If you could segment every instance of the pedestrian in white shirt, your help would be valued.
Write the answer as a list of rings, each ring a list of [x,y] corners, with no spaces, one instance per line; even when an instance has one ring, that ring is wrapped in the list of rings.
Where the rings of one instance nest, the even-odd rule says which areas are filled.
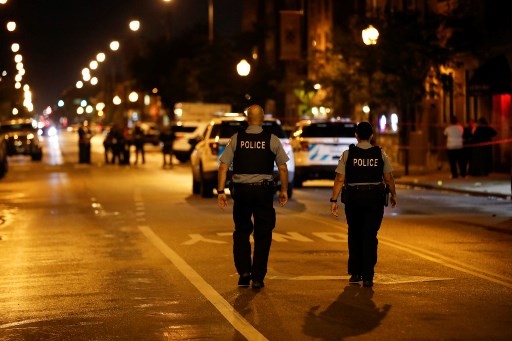
[[[462,125],[458,123],[458,119],[453,115],[450,119],[450,125],[445,128],[444,134],[447,138],[446,144],[447,152],[448,159],[450,164],[451,176],[453,178],[458,178],[459,174],[464,178],[466,175],[466,163],[464,162],[463,145],[463,135],[464,129]]]

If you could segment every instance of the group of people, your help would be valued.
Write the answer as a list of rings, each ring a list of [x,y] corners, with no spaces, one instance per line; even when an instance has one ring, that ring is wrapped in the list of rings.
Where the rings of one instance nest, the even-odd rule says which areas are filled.
[[[444,133],[446,140],[447,155],[450,166],[451,177],[454,178],[470,176],[487,176],[492,170],[492,146],[490,143],[492,139],[497,133],[495,129],[490,126],[485,118],[479,118],[476,126],[471,119],[465,128],[461,125],[456,117],[452,116],[450,120],[450,124],[445,128]]]
[[[247,110],[248,127],[232,136],[221,157],[218,171],[217,204],[223,210],[229,202],[225,191],[228,169],[232,168],[230,192],[233,200],[233,219],[234,223],[233,242],[233,252],[235,267],[239,275],[238,286],[249,287],[258,290],[264,287],[264,279],[266,275],[273,230],[276,224],[276,213],[272,203],[277,184],[273,176],[274,162],[277,166],[279,174],[279,202],[282,207],[288,202],[287,187],[288,183],[287,156],[279,139],[274,135],[263,130],[264,111],[259,105],[252,105]],[[373,287],[374,270],[377,260],[377,237],[388,198],[393,208],[398,204],[391,164],[385,152],[370,142],[373,136],[373,126],[367,122],[362,122],[357,125],[355,134],[358,144],[352,146],[340,156],[330,202],[332,215],[338,216],[338,199],[341,193],[348,225],[348,244],[349,254],[348,263],[349,283],[355,285],[362,283],[363,287]],[[254,240],[254,251],[250,241],[251,234]]]
[[[108,132],[103,142],[104,149],[105,153],[105,163],[118,164],[125,165],[130,164],[130,152],[131,138],[129,134],[128,128],[115,123],[112,126]]]
[[[140,158],[141,163],[145,165],[145,152],[144,145],[146,141],[144,132],[140,124],[137,122],[131,132],[127,126],[122,126],[115,123],[108,132],[103,142],[105,157],[105,163],[125,165],[129,165],[131,157],[131,146],[135,146],[135,156],[134,165],[138,164]],[[163,162],[163,167],[172,166],[173,145],[175,136],[171,126],[166,126],[161,130],[159,137],[162,146]]]

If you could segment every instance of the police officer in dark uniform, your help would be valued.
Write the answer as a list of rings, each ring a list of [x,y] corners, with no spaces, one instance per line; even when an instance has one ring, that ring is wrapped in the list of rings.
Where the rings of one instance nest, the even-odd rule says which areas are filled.
[[[357,126],[355,135],[359,144],[350,146],[349,150],[344,151],[338,163],[331,199],[331,212],[334,216],[338,217],[338,208],[337,199],[342,191],[342,200],[345,205],[345,213],[348,225],[348,245],[349,251],[348,272],[351,276],[348,282],[355,283],[362,281],[364,287],[373,287],[374,268],[377,261],[377,234],[382,221],[386,202],[387,192],[390,193],[390,200],[393,208],[397,205],[397,200],[394,179],[392,173],[392,166],[385,152],[379,147],[371,145],[370,141],[373,135],[373,128],[369,122],[361,122]]]
[[[264,285],[264,281],[272,239],[272,234],[276,221],[276,214],[273,205],[273,199],[275,191],[273,176],[274,163],[277,164],[281,186],[279,195],[281,207],[287,203],[288,170],[286,164],[288,158],[278,137],[263,130],[264,112],[260,106],[252,105],[247,110],[247,118],[249,126],[246,130],[233,135],[220,158],[218,177],[218,206],[224,209],[227,205],[227,197],[224,191],[228,169],[233,163],[233,191],[232,196],[234,201],[233,210],[233,217],[235,228],[233,235],[233,250],[235,266],[239,275],[238,285],[246,287],[250,285],[252,278],[252,288],[261,289]],[[254,252],[251,259],[251,249],[250,236],[254,230]]]

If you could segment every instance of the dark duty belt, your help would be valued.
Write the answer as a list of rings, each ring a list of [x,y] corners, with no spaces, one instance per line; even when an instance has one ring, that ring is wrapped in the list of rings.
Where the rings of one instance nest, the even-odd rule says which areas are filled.
[[[262,186],[263,184],[263,182],[257,182],[253,183],[234,183],[234,186],[237,187],[247,187]]]
[[[385,188],[385,185],[383,184],[369,184],[367,185],[349,185],[346,187],[350,190],[373,191],[371,190],[381,190]]]

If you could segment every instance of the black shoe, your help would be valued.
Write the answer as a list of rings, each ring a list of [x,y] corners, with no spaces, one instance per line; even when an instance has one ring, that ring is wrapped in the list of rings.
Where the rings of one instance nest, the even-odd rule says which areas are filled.
[[[250,285],[251,277],[250,273],[245,273],[239,277],[238,286],[241,287],[249,287]]]
[[[255,289],[260,289],[264,287],[264,285],[263,281],[255,281],[253,280],[252,284],[252,288]]]
[[[363,283],[363,287],[373,287],[373,281],[371,280],[364,280]]]
[[[362,281],[362,276],[360,275],[352,275],[349,280],[349,283],[356,283]]]

